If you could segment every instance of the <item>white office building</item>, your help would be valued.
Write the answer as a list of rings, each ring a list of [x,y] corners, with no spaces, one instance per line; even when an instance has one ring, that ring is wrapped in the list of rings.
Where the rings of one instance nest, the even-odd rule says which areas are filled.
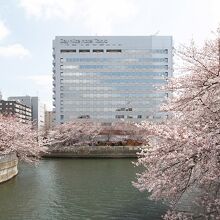
[[[159,107],[163,101],[167,98],[168,94],[158,88],[167,83],[167,79],[172,75],[172,36],[102,36],[57,36],[53,42],[53,100],[55,120],[57,124],[72,120],[91,119],[106,122],[110,122],[121,119],[135,121],[148,120],[152,120],[166,117],[165,113],[159,112]]]

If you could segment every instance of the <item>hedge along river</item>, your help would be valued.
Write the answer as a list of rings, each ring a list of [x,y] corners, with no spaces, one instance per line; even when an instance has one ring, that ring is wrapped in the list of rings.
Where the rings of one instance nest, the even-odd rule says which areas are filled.
[[[135,180],[135,174],[137,170],[132,163],[132,159],[46,159],[41,161],[37,167],[24,164],[19,165],[19,175],[7,182],[0,185],[0,219],[3,220],[88,220],[117,220],[125,219],[128,220],[154,220],[161,219],[161,215],[165,213],[166,207],[160,203],[157,203],[147,199],[147,193],[140,193],[137,189],[133,187],[131,182]]]

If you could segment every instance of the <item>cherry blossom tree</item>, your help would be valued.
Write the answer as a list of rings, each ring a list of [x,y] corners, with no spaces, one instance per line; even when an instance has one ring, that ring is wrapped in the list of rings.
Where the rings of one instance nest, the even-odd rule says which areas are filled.
[[[164,200],[170,205],[171,209],[163,218],[167,220],[200,219],[220,219],[220,30],[218,30],[217,37],[206,42],[202,48],[197,48],[193,41],[189,47],[184,46],[176,53],[182,59],[182,75],[172,79],[166,89],[173,93],[173,97],[161,109],[170,113],[171,117],[165,121],[155,124],[145,122],[141,125],[148,130],[149,138],[149,146],[144,149],[140,155],[137,164],[145,167],[144,173],[138,174],[137,182],[133,184],[141,190],[148,190],[151,194],[151,198],[157,200]],[[195,203],[190,202],[191,206],[195,206],[193,210],[182,210],[179,208],[184,196],[191,194],[194,199]]]
[[[119,121],[115,121],[109,126],[104,126],[101,131],[102,136],[103,135],[106,135],[106,142],[111,142],[115,143],[119,142],[123,142],[128,145],[130,144],[135,145],[141,145],[146,144],[147,140],[144,138],[147,136],[143,135],[145,133],[145,129],[138,126],[137,125],[137,124],[133,122]]]
[[[95,138],[99,135],[100,131],[101,128],[100,123],[91,121],[89,120],[84,120],[80,121],[78,120],[76,121],[68,122],[57,126],[51,131],[49,132],[48,139],[49,149],[55,151],[68,151],[73,150],[78,146],[84,146],[95,145],[96,140]]]
[[[139,144],[146,143],[143,135],[143,128],[138,127],[134,123],[120,122],[114,122],[109,125],[104,125],[100,123],[89,120],[78,120],[76,121],[68,122],[57,126],[51,131],[49,132],[48,139],[48,146],[51,151],[66,151],[77,150],[77,147],[91,146],[104,145],[102,146],[109,145],[120,145],[120,143],[125,142],[127,143],[128,140],[131,140]]]
[[[46,151],[45,147],[44,146],[43,140],[39,135],[37,130],[33,129],[32,124],[25,124],[19,121],[19,119],[12,116],[4,116],[0,114],[0,153],[3,154],[16,153],[19,159],[28,162],[33,162],[38,161],[39,158],[41,153]]]

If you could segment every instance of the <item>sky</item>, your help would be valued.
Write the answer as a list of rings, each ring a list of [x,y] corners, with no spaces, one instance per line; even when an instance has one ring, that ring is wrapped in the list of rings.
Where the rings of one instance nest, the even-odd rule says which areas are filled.
[[[68,35],[72,36],[77,35],[99,35],[103,36],[112,35],[126,35],[130,36],[147,35],[173,35],[174,47],[177,48],[182,44],[189,44],[192,38],[200,46],[204,40],[214,37],[212,31],[215,31],[220,24],[220,0],[0,0],[0,90],[5,100],[9,96],[29,95],[34,96],[39,96],[42,103],[46,104],[48,110],[52,110],[52,41],[56,36],[63,35]]]

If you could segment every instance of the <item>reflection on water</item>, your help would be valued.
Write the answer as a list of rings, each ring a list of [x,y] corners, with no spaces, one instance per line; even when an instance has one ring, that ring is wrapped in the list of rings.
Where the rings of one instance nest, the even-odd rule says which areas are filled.
[[[0,220],[85,220],[119,219],[134,220],[144,219],[155,220],[160,219],[165,210],[165,206],[146,199],[148,194],[140,192],[132,186],[131,181],[135,181],[135,175],[136,169],[132,164],[130,159],[52,159],[50,160],[44,160],[36,167],[23,164],[19,166],[19,175],[6,183],[0,185]]]

